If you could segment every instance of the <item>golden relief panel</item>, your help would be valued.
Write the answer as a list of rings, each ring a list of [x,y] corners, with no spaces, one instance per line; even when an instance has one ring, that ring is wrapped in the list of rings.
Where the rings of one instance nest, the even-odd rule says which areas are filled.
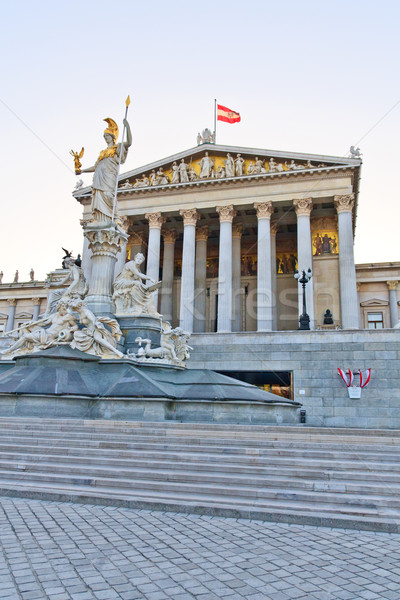
[[[276,273],[281,274],[291,274],[295,272],[298,267],[297,254],[293,252],[277,252],[276,259]]]
[[[337,231],[330,230],[322,230],[313,234],[312,238],[313,256],[319,256],[336,255],[339,253],[338,246],[338,235]]]

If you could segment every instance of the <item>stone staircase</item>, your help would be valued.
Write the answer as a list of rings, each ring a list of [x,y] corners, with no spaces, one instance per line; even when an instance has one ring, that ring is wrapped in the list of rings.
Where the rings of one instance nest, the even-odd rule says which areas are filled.
[[[0,495],[67,501],[256,519],[272,521],[395,532],[400,532],[400,431],[389,430],[337,429],[279,426],[261,426],[80,420],[70,419],[0,418]]]

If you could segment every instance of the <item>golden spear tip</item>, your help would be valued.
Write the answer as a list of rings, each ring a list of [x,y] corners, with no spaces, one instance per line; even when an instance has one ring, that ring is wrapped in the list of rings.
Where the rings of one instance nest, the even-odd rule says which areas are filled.
[[[126,105],[127,108],[130,104],[130,96],[128,95],[125,103]]]

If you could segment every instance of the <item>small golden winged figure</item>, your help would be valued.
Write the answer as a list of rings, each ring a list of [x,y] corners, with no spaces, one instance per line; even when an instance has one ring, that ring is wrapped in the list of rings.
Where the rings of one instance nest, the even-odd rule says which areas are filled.
[[[82,164],[80,160],[83,156],[84,152],[84,148],[83,146],[79,154],[71,149],[70,154],[74,157],[75,173],[77,175],[81,173],[80,168],[81,170]]]

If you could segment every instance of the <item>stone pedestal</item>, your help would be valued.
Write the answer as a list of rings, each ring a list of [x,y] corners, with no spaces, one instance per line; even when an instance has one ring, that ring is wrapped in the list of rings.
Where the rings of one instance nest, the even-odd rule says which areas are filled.
[[[94,314],[113,317],[114,307],[112,300],[112,286],[114,278],[114,271],[118,253],[127,241],[127,234],[120,228],[110,222],[105,224],[90,224],[84,228],[84,233],[85,237],[88,241],[88,247],[92,254],[91,259],[92,263],[91,276],[91,280],[89,286],[89,293],[86,299],[88,307]]]
[[[121,315],[116,314],[116,316],[125,339],[123,351],[125,352],[137,353],[139,346],[135,341],[139,336],[143,339],[151,339],[151,348],[159,347],[161,344],[161,320],[157,318],[146,315],[139,316]]]

